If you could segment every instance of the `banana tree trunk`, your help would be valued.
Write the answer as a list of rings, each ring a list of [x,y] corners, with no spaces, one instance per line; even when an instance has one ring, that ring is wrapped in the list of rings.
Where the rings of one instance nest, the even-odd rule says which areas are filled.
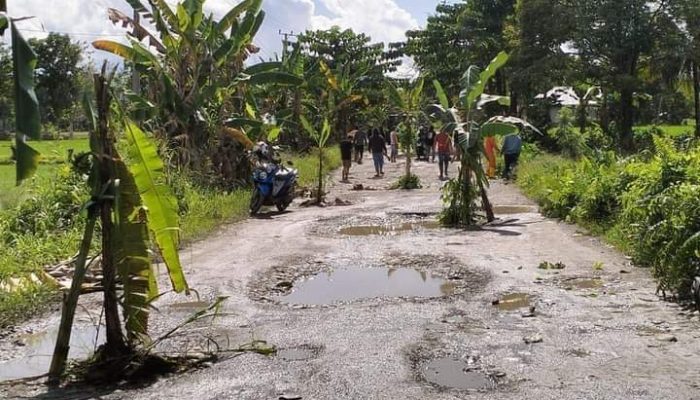
[[[482,205],[486,213],[488,223],[495,221],[495,217],[492,205],[489,200],[486,189],[480,179],[478,184],[481,195]]]
[[[115,281],[116,275],[112,242],[113,225],[112,221],[113,201],[103,200],[101,204],[101,210],[100,215],[102,231],[102,264],[104,295],[104,303],[106,330],[106,354],[122,354],[127,348],[122,334],[118,308],[119,307]],[[98,125],[96,135],[101,147],[101,152],[98,162],[100,181],[102,186],[113,186],[113,181],[115,176],[113,162],[115,152],[113,139],[110,135],[108,124],[111,99],[108,82],[105,75],[95,75],[95,87],[97,99]]]

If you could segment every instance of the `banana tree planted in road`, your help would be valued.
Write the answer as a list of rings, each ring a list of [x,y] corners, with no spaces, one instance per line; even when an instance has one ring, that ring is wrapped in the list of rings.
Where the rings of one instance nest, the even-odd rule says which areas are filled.
[[[92,164],[89,180],[92,194],[91,199],[85,206],[88,218],[70,291],[64,298],[61,323],[49,374],[51,382],[57,383],[65,368],[73,319],[86,269],[86,262],[97,220],[101,231],[101,255],[103,303],[106,328],[106,342],[97,353],[97,361],[119,360],[128,362],[138,346],[148,342],[148,318],[150,302],[158,293],[155,273],[152,266],[150,248],[156,248],[166,266],[173,290],[180,293],[188,289],[178,254],[179,228],[177,202],[165,180],[163,163],[158,154],[156,146],[146,133],[119,111],[115,119],[110,117],[110,110],[120,110],[119,106],[114,107],[110,84],[113,75],[107,76],[104,66],[101,74],[95,76],[96,104],[86,97],[85,104],[86,114],[92,123],[89,139]],[[124,131],[129,163],[123,161],[116,147],[118,129]],[[122,296],[117,293],[117,280],[122,286]],[[121,303],[123,324],[118,309]]]
[[[483,171],[482,160],[484,152],[483,138],[488,136],[513,134],[519,132],[521,126],[539,131],[527,122],[516,117],[495,117],[479,124],[473,116],[476,109],[490,103],[509,105],[511,100],[506,96],[484,94],[488,83],[500,68],[505,65],[509,57],[508,53],[500,52],[483,71],[475,66],[470,66],[461,79],[462,90],[459,96],[459,102],[451,107],[447,95],[438,81],[433,81],[440,103],[429,106],[427,113],[442,124],[444,130],[455,133],[455,142],[461,153],[460,170],[457,178],[449,181],[443,188],[443,198],[446,208],[442,211],[441,220],[444,224],[453,226],[470,225],[476,223],[477,199],[481,199],[481,208],[486,212],[487,220],[491,223],[495,218],[492,207],[487,195],[488,179]]]
[[[421,117],[424,113],[421,107],[421,101],[424,85],[424,80],[420,78],[409,88],[398,88],[392,85],[388,85],[388,97],[392,104],[401,114],[403,121],[399,126],[399,141],[406,157],[406,167],[403,182],[409,182],[412,176],[411,170],[413,153],[415,149],[420,120]]]

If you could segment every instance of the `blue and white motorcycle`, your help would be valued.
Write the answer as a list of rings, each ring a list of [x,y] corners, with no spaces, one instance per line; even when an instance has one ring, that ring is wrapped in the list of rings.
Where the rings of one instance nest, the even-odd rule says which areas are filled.
[[[288,169],[272,158],[266,146],[262,146],[262,150],[258,147],[254,153],[258,159],[253,170],[253,178],[254,188],[250,203],[250,211],[251,215],[256,215],[262,206],[276,206],[277,210],[281,212],[287,209],[294,199],[298,174],[297,169]]]

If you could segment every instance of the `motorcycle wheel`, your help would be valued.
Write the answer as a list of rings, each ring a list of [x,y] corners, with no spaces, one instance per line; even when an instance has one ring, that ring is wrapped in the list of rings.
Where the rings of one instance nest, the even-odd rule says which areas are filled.
[[[259,190],[255,189],[253,193],[250,202],[250,214],[252,215],[256,215],[259,211],[263,204],[264,199]]]
[[[290,203],[286,201],[283,201],[276,204],[276,207],[279,212],[282,212],[286,210],[290,204]]]

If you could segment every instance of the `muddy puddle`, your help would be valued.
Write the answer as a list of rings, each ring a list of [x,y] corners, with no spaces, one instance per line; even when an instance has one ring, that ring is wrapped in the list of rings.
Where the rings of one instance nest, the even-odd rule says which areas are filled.
[[[447,280],[437,278],[425,272],[407,268],[371,268],[349,267],[340,268],[330,272],[319,273],[306,280],[294,284],[291,293],[283,296],[277,296],[276,300],[290,304],[317,305],[326,305],[363,299],[385,297],[408,297],[431,298],[453,295],[457,286]]]
[[[567,285],[573,288],[580,289],[597,289],[602,287],[604,283],[602,279],[598,279],[594,278],[595,279],[575,279],[567,282]]]
[[[392,236],[404,233],[408,233],[416,231],[427,230],[433,230],[441,228],[440,223],[436,220],[422,220],[413,222],[393,223],[370,225],[366,225],[348,226],[340,229],[339,232],[341,235],[354,236]]]
[[[493,207],[494,214],[498,215],[518,214],[533,213],[537,213],[539,209],[535,206],[523,205],[497,205]]]
[[[476,370],[468,364],[466,362],[447,358],[432,360],[424,366],[422,372],[425,380],[437,386],[462,390],[483,390],[492,388],[494,385],[493,381],[485,374]]]
[[[530,306],[531,298],[528,294],[522,293],[511,293],[501,298],[493,305],[502,311],[514,311],[522,308],[526,308]]]
[[[0,363],[0,381],[26,378],[46,374],[49,368],[58,332],[58,326],[47,331],[24,336],[18,339],[26,348],[24,352],[25,356],[20,358]],[[71,336],[69,358],[74,359],[86,358],[95,351],[96,327],[73,328]],[[104,327],[101,327],[96,343],[100,344],[104,342]]]

